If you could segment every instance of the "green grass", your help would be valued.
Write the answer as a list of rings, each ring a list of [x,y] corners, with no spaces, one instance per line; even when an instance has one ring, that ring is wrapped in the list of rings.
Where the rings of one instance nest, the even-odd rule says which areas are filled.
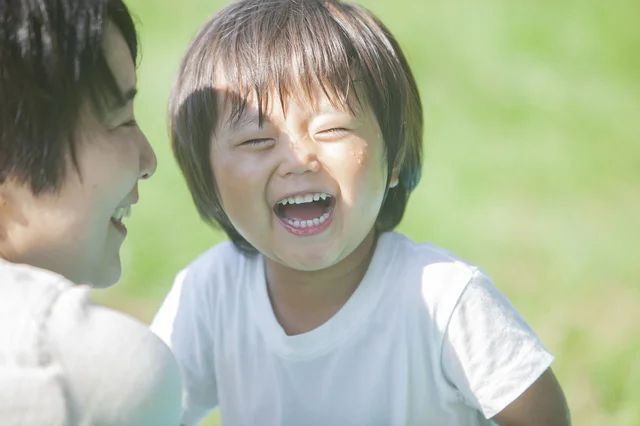
[[[445,2],[426,0],[372,0],[361,2],[376,12],[398,37],[411,62],[422,93],[426,118],[425,141],[426,157],[423,180],[413,196],[400,230],[419,241],[431,240],[482,266],[522,312],[557,358],[554,368],[568,397],[575,424],[633,426],[640,424],[640,167],[640,34],[635,23],[640,15],[640,3],[624,0],[555,2],[547,0],[525,3],[504,0]],[[131,0],[127,2],[139,18],[143,55],[139,70],[140,95],[136,105],[138,119],[158,152],[159,168],[155,178],[141,186],[141,201],[129,223],[131,232],[123,251],[125,274],[119,286],[96,294],[97,300],[149,322],[169,288],[174,274],[204,249],[225,237],[201,223],[167,145],[165,110],[168,93],[182,51],[201,23],[223,3],[210,0],[156,1]],[[204,425],[218,425],[215,413]]]

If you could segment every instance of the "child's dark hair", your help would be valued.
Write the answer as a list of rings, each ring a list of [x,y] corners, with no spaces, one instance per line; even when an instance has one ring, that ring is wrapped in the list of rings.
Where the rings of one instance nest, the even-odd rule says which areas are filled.
[[[0,185],[9,179],[28,186],[34,194],[59,190],[69,168],[69,160],[79,174],[76,153],[77,141],[74,137],[85,101],[89,99],[99,115],[108,100],[120,100],[123,96],[106,61],[102,44],[105,23],[110,20],[122,34],[129,48],[135,65],[137,54],[137,35],[131,15],[121,0],[96,0],[86,1],[64,0],[0,0]]]
[[[402,219],[410,192],[416,187],[421,175],[423,120],[421,103],[416,83],[409,66],[396,40],[382,23],[363,7],[334,0],[240,0],[229,5],[214,16],[196,35],[183,58],[170,100],[169,121],[173,152],[184,175],[201,218],[208,223],[220,225],[237,247],[247,253],[255,253],[255,249],[236,231],[224,211],[210,164],[211,142],[219,122],[221,100],[232,105],[232,119],[240,117],[251,97],[257,100],[260,123],[274,93],[283,107],[288,96],[305,96],[310,100],[314,88],[319,84],[332,101],[352,110],[354,100],[350,93],[356,93],[356,102],[365,102],[373,112],[382,131],[389,179],[394,171],[398,173],[399,185],[389,189],[376,221],[376,229],[380,232],[392,230]],[[215,82],[223,80],[234,96],[214,90]]]

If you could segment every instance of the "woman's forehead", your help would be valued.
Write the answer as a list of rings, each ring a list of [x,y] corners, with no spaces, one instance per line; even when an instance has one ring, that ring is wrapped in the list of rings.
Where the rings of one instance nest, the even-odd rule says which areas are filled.
[[[103,48],[106,61],[122,93],[123,93],[136,87],[136,72],[134,63],[129,48],[122,34],[113,22],[107,21],[105,24],[105,30],[103,40]]]

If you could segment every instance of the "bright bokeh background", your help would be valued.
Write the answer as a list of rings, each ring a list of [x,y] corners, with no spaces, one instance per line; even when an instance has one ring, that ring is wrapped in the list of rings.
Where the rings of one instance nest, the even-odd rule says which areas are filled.
[[[637,28],[640,4],[631,0],[514,2],[509,0],[464,1],[406,0],[370,0],[360,2],[374,11],[395,33],[411,62],[423,96],[426,123],[425,136],[426,157],[423,180],[413,196],[400,230],[418,241],[432,241],[483,267],[523,314],[557,358],[554,368],[565,389],[576,426],[640,426],[640,119],[640,32]],[[199,26],[225,2],[214,0],[128,0],[138,20],[143,53],[139,69],[139,97],[136,102],[137,117],[157,151],[160,166],[154,179],[141,185],[141,200],[129,222],[130,233],[123,250],[125,274],[118,287],[96,293],[96,300],[149,322],[170,286],[174,275],[199,253],[225,237],[201,223],[168,147],[165,113],[169,90],[182,52]],[[203,424],[219,425],[216,413]]]

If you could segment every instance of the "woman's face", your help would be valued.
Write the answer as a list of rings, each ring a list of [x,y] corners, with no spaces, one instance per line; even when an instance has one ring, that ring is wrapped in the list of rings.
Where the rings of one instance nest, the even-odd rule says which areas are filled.
[[[60,191],[56,193],[46,193],[34,196],[28,188],[7,184],[0,188],[0,197],[4,203],[0,218],[4,236],[0,235],[0,255],[11,261],[29,264],[59,273],[77,283],[91,284],[96,287],[105,287],[115,284],[121,276],[120,247],[126,236],[126,229],[121,220],[138,200],[138,181],[153,174],[157,165],[155,154],[144,134],[135,122],[133,104],[136,86],[136,73],[130,50],[118,29],[111,23],[106,23],[103,46],[108,64],[121,91],[127,100],[126,104],[110,106],[102,117],[98,117],[88,100],[79,120],[76,133],[79,174],[70,166]]]

